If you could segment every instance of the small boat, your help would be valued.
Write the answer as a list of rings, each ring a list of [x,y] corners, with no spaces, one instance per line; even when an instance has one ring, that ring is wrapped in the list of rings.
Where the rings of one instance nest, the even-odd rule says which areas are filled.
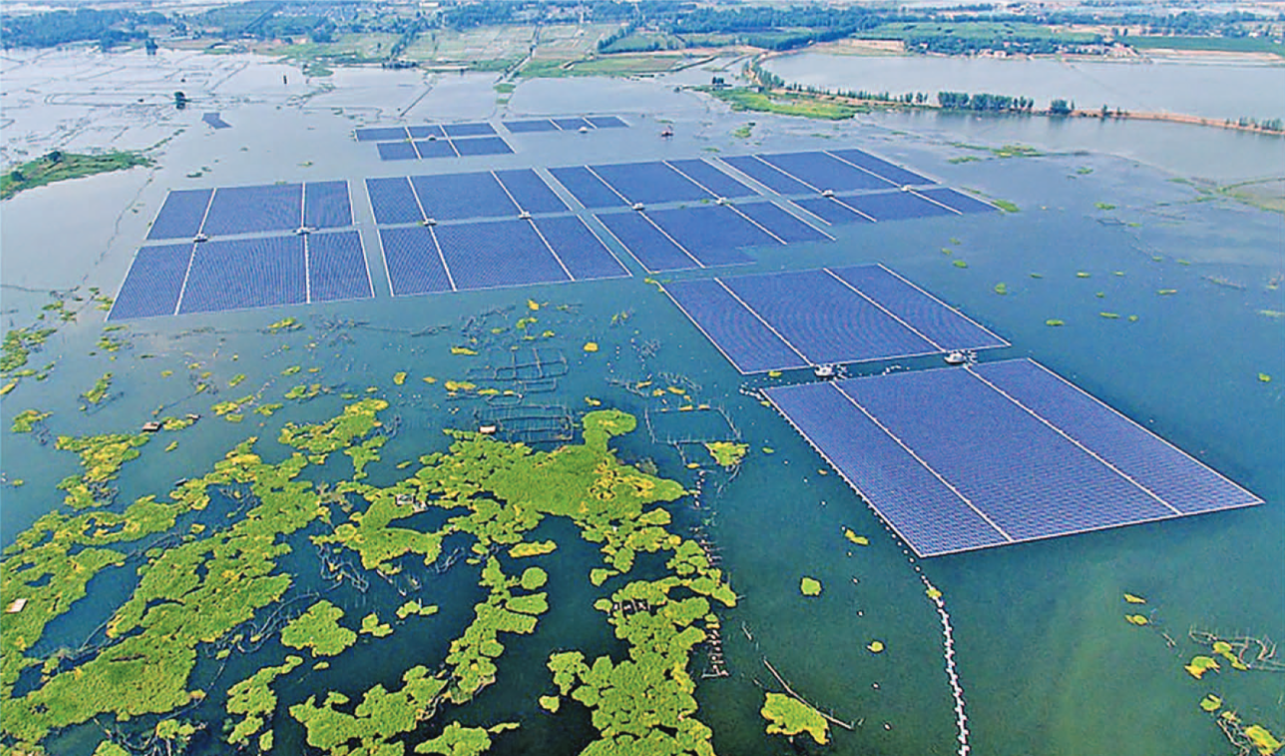
[[[487,425],[483,425],[479,427],[479,433],[483,435],[494,435],[498,430],[498,426],[493,424],[489,424]]]
[[[659,135],[664,138],[669,138],[673,136],[674,132],[672,126],[666,126]]]
[[[147,433],[155,433],[162,429],[162,423],[155,421],[150,421],[143,424],[141,430]]]
[[[952,351],[946,355],[944,359],[947,364],[952,365],[958,365],[965,364],[968,360],[966,353],[962,351]]]

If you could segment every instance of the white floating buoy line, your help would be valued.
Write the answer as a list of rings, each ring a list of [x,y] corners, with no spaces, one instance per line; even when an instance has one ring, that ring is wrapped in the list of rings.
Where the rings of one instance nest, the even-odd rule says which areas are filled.
[[[967,756],[971,749],[968,743],[969,732],[965,710],[964,693],[956,670],[953,631],[947,610],[939,591],[916,566],[919,576],[930,595],[942,622],[945,669],[955,704],[954,709],[957,715],[958,741],[960,745],[958,752],[959,756]]]

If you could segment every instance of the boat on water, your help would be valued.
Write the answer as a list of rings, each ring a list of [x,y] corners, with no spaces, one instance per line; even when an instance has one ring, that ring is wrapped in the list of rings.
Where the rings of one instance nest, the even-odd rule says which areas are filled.
[[[960,365],[968,363],[968,355],[962,351],[952,351],[946,355],[944,359],[947,364],[952,365]]]

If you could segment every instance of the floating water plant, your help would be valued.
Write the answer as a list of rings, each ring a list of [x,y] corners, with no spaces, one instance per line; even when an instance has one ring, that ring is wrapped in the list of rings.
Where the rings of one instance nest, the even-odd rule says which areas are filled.
[[[967,268],[968,266],[967,262],[963,260],[955,259],[952,264],[957,268]]]
[[[1130,614],[1125,617],[1126,621],[1137,626],[1145,626],[1149,624],[1149,620],[1145,615],[1137,614]]]
[[[1045,321],[1045,325],[1051,327],[1060,327],[1065,325],[1065,321],[1058,319],[1049,319]]]
[[[1176,294],[1178,290],[1170,288],[1172,289],[1162,289],[1158,290],[1157,294],[1164,296]]]
[[[280,666],[262,668],[249,677],[233,685],[228,691],[227,712],[232,715],[242,715],[226,738],[232,745],[242,745],[258,734],[271,719],[279,700],[269,686],[279,677],[287,674],[304,662],[300,656],[287,656],[285,663]]]
[[[994,285],[993,289],[996,294],[1002,295],[1006,295],[1008,291],[1006,283],[1001,282]]]
[[[1210,670],[1218,671],[1220,667],[1217,661],[1211,657],[1207,656],[1197,656],[1192,659],[1190,663],[1184,666],[1185,670],[1196,679],[1201,679],[1206,672]]]
[[[717,464],[728,470],[736,469],[747,453],[749,448],[748,444],[731,442],[706,442],[704,445]]]
[[[1142,597],[1129,593],[1125,593],[1123,597],[1125,602],[1132,604],[1143,604],[1147,603],[1146,599]]]
[[[284,332],[298,330],[304,327],[293,317],[288,317],[271,324],[265,328],[266,332],[274,334]]]
[[[1271,381],[1272,379],[1270,375],[1266,373],[1261,373],[1261,371],[1258,375],[1258,379],[1260,382],[1267,383]]]
[[[784,694],[769,692],[765,693],[765,701],[760,713],[768,722],[766,730],[767,734],[782,734],[790,737],[807,732],[818,745],[825,745],[828,741],[828,723],[820,713],[803,702]]]
[[[1279,740],[1268,730],[1260,725],[1250,725],[1242,732],[1261,756],[1271,756],[1281,750],[1284,744]]]
[[[409,616],[413,615],[422,616],[432,616],[438,612],[438,607],[434,605],[423,606],[418,600],[411,600],[401,605],[396,612],[398,619],[404,619]]]
[[[107,398],[113,379],[113,372],[106,373],[96,381],[93,387],[80,396],[88,405],[95,405],[101,403]]]
[[[1202,700],[1199,705],[1203,711],[1211,713],[1217,711],[1222,705],[1222,698],[1212,694],[1207,694]]]
[[[599,351],[599,345],[595,342],[590,341],[586,343],[583,348],[583,351],[591,353]]]
[[[864,546],[870,545],[868,537],[858,535],[852,530],[846,527],[843,529],[844,537],[849,541],[857,545]]]
[[[399,371],[394,374],[393,379],[394,384],[398,386],[404,385],[408,374],[403,371]]]
[[[1099,313],[1100,317],[1107,319],[1119,319],[1120,317],[1119,313],[1109,312],[1104,311]]]
[[[1080,271],[1076,273],[1076,277],[1082,279],[1086,279],[1091,277],[1091,273],[1084,271]]]
[[[885,646],[883,642],[878,640],[872,640],[866,647],[872,654],[879,654],[885,650]]]
[[[801,579],[800,588],[801,593],[806,596],[812,597],[819,596],[822,591],[822,585],[819,580],[806,576]]]
[[[1104,202],[1098,201],[1100,202],[1095,202],[1095,206],[1097,209],[1107,211],[1116,209],[1116,205],[1110,203]]]
[[[37,424],[41,423],[53,414],[48,412],[42,412],[32,409],[27,409],[17,414],[14,418],[11,430],[14,433],[30,433]]]
[[[357,633],[338,624],[338,620],[344,616],[343,610],[325,600],[321,600],[311,606],[307,612],[288,623],[281,633],[281,643],[292,648],[311,649],[313,656],[335,656],[356,642]]]
[[[379,639],[393,633],[393,629],[390,625],[380,622],[377,613],[373,612],[363,618],[359,631],[360,634],[368,634]]]
[[[556,550],[557,544],[551,540],[540,542],[524,542],[516,544],[509,549],[508,553],[511,558],[519,558],[544,555],[552,552]]]

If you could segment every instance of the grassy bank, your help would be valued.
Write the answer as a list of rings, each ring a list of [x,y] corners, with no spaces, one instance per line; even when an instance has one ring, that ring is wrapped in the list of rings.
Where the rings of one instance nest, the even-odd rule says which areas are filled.
[[[1267,38],[1192,37],[1186,36],[1130,36],[1121,40],[1138,50],[1155,49],[1167,49],[1184,51],[1205,52],[1267,53],[1285,57],[1285,45],[1273,41]]]
[[[150,165],[154,161],[140,153],[129,151],[113,151],[98,155],[54,152],[15,167],[0,177],[0,200],[7,199],[22,191],[62,181],[103,173]]]
[[[767,94],[744,88],[721,89],[699,88],[712,96],[729,103],[734,111],[764,112],[826,120],[845,120],[860,112],[867,112],[869,109],[841,102],[823,100],[811,95],[791,95]]]
[[[668,72],[689,58],[685,55],[613,55],[609,57],[598,57],[572,61],[543,59],[534,59],[521,69],[519,75],[526,78],[557,78],[577,76],[627,76]]]

